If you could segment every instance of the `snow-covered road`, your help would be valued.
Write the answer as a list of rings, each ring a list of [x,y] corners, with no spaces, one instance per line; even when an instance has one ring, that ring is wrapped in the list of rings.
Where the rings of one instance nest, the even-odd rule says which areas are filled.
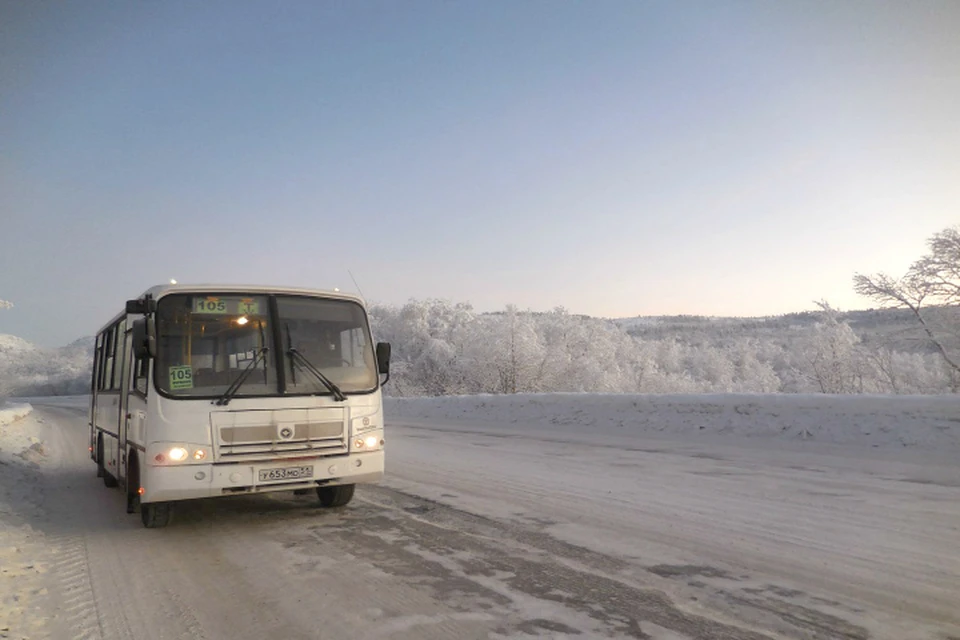
[[[0,457],[0,638],[517,638],[528,637],[729,638],[836,638],[945,639],[960,635],[960,466],[935,451],[897,451],[739,439],[714,442],[642,435],[631,440],[573,438],[535,426],[402,418],[388,422],[388,478],[382,486],[361,488],[352,504],[338,512],[319,509],[312,496],[251,496],[187,503],[166,530],[143,530],[138,517],[125,515],[121,492],[104,488],[86,451],[86,409],[33,401],[35,412],[11,426],[44,440],[29,455]]]

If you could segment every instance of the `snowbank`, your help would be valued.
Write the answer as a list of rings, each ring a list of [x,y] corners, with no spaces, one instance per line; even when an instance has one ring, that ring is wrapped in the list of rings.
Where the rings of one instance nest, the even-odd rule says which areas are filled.
[[[399,424],[405,421],[445,421],[464,424],[502,425],[502,429],[545,432],[585,438],[601,434],[605,436],[629,436],[641,434],[701,438],[729,436],[813,441],[834,444],[854,444],[872,447],[916,447],[960,450],[960,396],[855,396],[760,394],[654,395],[562,394],[479,395],[426,398],[389,398],[386,403],[387,423]]]
[[[32,412],[33,408],[29,403],[4,403],[0,402],[0,426],[5,426],[28,415]]]

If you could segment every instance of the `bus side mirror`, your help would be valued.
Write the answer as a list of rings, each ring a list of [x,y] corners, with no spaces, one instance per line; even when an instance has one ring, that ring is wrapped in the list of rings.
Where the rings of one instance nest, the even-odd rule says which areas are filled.
[[[381,384],[386,384],[389,378],[391,351],[391,347],[390,343],[384,342],[380,342],[376,344],[376,356],[378,369],[378,373],[386,376],[386,377]]]
[[[150,354],[148,333],[147,332],[147,323],[146,319],[138,319],[133,322],[132,329],[132,347],[135,359],[140,360],[148,358]],[[128,304],[128,313],[129,311],[129,302]]]
[[[156,356],[156,342],[154,324],[152,318],[139,319],[134,321],[132,327],[132,347],[134,355],[137,360],[145,359]]]

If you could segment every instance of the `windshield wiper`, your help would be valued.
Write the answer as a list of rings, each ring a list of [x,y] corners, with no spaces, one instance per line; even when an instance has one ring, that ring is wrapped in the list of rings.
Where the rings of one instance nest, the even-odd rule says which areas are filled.
[[[287,352],[295,363],[313,375],[325,386],[329,389],[337,401],[345,401],[346,397],[338,386],[334,383],[321,372],[303,355],[297,349],[290,347]]]
[[[249,376],[261,359],[265,359],[265,355],[268,351],[268,347],[261,347],[257,352],[255,357],[230,385],[227,389],[214,403],[218,406],[222,406],[227,405]]]

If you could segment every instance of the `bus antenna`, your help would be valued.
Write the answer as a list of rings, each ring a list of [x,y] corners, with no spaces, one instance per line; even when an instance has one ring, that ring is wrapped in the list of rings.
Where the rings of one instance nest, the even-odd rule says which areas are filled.
[[[351,279],[361,296],[361,297],[365,299],[365,296],[362,291],[352,273],[348,268],[348,274],[350,275]]]

